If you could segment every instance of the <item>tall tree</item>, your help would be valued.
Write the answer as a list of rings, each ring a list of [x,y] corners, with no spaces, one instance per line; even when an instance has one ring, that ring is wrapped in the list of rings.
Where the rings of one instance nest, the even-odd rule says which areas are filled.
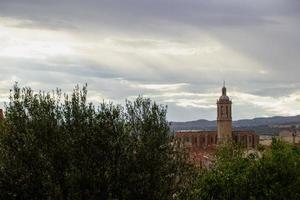
[[[29,88],[19,88],[16,84],[11,93],[9,102],[6,107],[5,117],[0,129],[0,199],[171,199],[178,198],[186,194],[190,185],[193,168],[186,160],[186,156],[177,145],[169,131],[169,127],[166,118],[166,107],[157,104],[149,99],[139,97],[133,102],[127,101],[125,106],[115,105],[111,103],[102,103],[97,107],[91,103],[87,103],[87,90],[86,86],[81,89],[77,86],[71,95],[62,94],[60,90],[50,93],[39,92],[35,93]]]

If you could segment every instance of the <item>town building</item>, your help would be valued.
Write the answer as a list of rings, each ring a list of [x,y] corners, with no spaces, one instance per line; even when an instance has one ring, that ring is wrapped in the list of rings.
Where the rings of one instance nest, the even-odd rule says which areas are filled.
[[[280,131],[279,134],[279,138],[284,141],[292,144],[300,144],[300,130],[295,127],[290,127],[292,128],[286,128]]]
[[[239,143],[243,146],[248,149],[255,149],[259,142],[259,137],[254,131],[238,130],[234,130],[232,123],[232,102],[227,95],[227,90],[224,83],[222,90],[222,94],[217,101],[217,130],[213,131],[191,130],[183,131],[179,131],[175,133],[175,137],[185,146],[189,148],[190,153],[197,159],[202,160],[206,158],[216,149],[218,145],[231,141]]]

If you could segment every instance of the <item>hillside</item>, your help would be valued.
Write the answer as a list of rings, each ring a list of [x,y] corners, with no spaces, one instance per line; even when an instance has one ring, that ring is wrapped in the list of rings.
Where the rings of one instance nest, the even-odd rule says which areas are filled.
[[[253,130],[257,132],[258,134],[271,135],[276,135],[281,130],[283,126],[295,125],[299,125],[300,123],[300,115],[297,116],[285,117],[278,116],[262,118],[246,119],[241,120],[233,121],[233,126],[235,130]],[[186,122],[170,122],[170,126],[172,131],[185,130],[216,130],[216,121],[211,121],[205,120],[201,119],[203,120],[190,121]]]

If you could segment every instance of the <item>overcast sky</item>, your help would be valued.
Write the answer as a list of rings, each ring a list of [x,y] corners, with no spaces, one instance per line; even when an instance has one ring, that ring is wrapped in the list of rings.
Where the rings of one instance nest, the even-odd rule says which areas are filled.
[[[296,115],[300,113],[300,0],[294,0],[0,0],[0,102],[7,101],[9,90],[16,80],[22,86],[30,86],[36,90],[42,89],[48,91],[58,87],[70,92],[76,84],[89,83],[89,100],[100,103],[103,99],[122,104],[125,99],[133,99],[140,94],[168,106],[168,119],[178,121],[202,119],[216,119],[216,99],[220,96],[223,80],[226,80],[229,95],[232,99],[234,119],[281,115]]]

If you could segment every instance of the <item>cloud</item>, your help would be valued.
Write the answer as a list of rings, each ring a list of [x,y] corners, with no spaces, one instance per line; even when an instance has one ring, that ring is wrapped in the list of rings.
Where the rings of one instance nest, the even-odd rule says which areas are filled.
[[[139,88],[148,90],[152,91],[165,92],[176,91],[186,86],[188,86],[188,84],[184,83],[166,84],[147,84],[135,83],[131,83],[125,80],[122,80],[122,82],[130,87],[135,88]]]
[[[0,48],[1,90],[0,100],[3,99],[13,81],[17,80],[24,85],[30,85],[37,89],[43,88],[49,90],[58,87],[70,92],[74,85],[88,83],[90,90],[90,99],[95,102],[103,98],[122,103],[125,98],[132,98],[140,94],[170,106],[168,119],[181,121],[202,118],[215,119],[215,102],[219,95],[221,82],[226,79],[230,93],[235,103],[234,118],[245,118],[257,116],[299,114],[299,62],[300,40],[298,34],[300,30],[300,2],[296,0],[258,0],[250,1],[228,0],[221,1],[213,0],[208,1],[180,0],[118,0],[114,1],[78,0],[45,1],[31,0],[5,0],[0,2]]]

